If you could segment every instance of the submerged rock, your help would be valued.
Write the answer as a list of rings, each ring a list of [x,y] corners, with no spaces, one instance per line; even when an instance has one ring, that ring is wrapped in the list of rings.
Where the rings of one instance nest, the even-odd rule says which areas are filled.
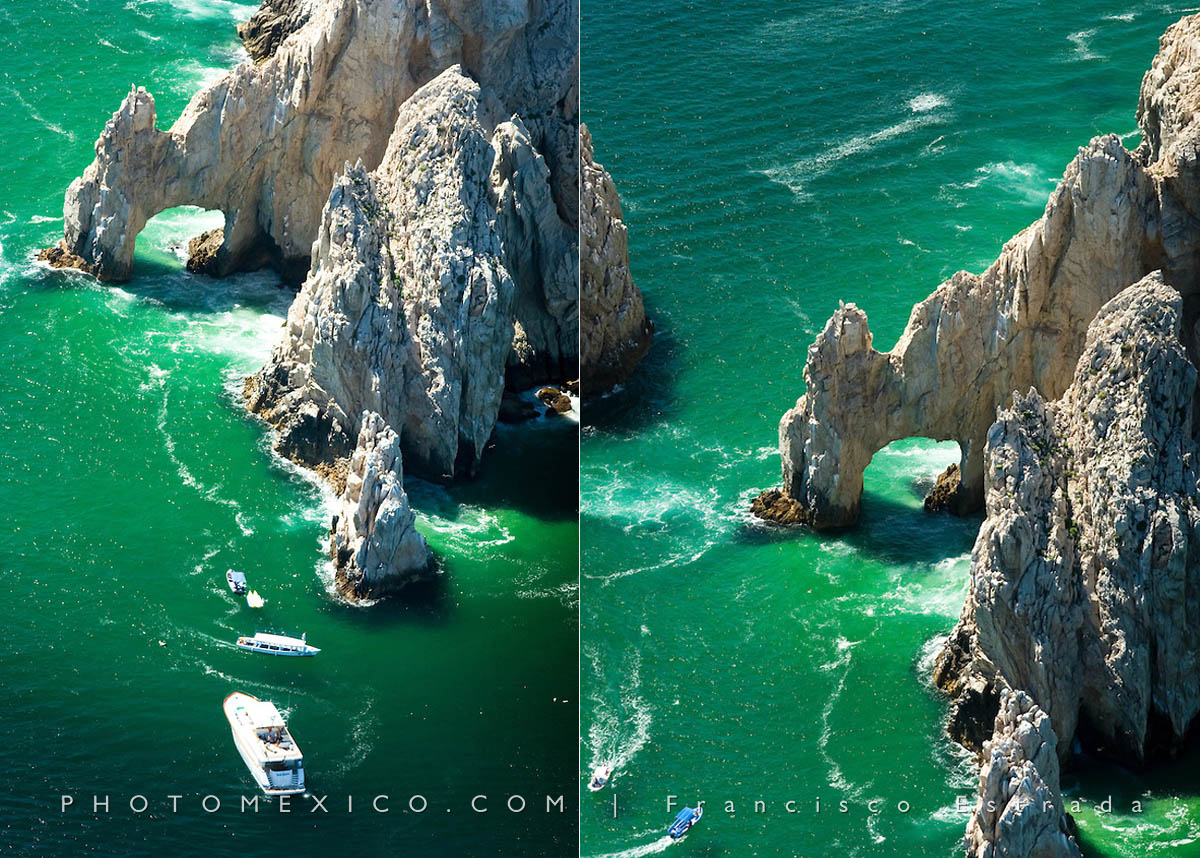
[[[627,378],[650,348],[654,327],[645,314],[641,293],[634,284],[630,273],[626,230],[619,198],[611,176],[593,160],[592,140],[586,126],[580,126],[581,189],[580,194],[580,298],[581,384],[585,396],[604,393]]]
[[[425,538],[415,529],[415,517],[404,490],[399,438],[378,414],[368,412],[359,420],[362,426],[354,452],[349,461],[344,489],[340,497],[339,511],[333,521],[330,550],[339,591],[348,599],[374,598],[433,573],[433,558]]]

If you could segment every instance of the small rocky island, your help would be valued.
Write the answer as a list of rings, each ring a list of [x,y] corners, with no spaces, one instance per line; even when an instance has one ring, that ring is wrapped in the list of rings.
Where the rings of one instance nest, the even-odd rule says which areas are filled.
[[[403,490],[401,457],[414,473],[447,480],[476,474],[507,391],[578,378],[578,45],[576,0],[482,5],[454,0],[268,0],[238,31],[251,58],[196,95],[170,130],[158,129],[153,95],[133,87],[100,136],[94,161],[66,192],[64,238],[41,256],[52,265],[78,268],[110,282],[130,278],[136,237],[151,216],[173,206],[192,205],[224,213],[224,228],[192,239],[189,269],[217,277],[270,265],[300,289],[269,363],[244,384],[247,406],[277,429],[276,451],[324,476],[342,497],[329,542],[339,590],[351,601],[380,595],[431,573],[434,564]]]
[[[979,800],[968,821],[965,848],[972,857],[1080,855],[1060,791],[1060,772],[1077,746],[1126,765],[1143,766],[1181,751],[1200,711],[1200,471],[1197,370],[1200,309],[1200,75],[1200,15],[1171,26],[1142,85],[1137,115],[1143,142],[1130,153],[1115,135],[1095,138],[1069,165],[1041,219],[1009,241],[982,276],[960,272],[915,307],[900,341],[889,353],[875,350],[865,312],[851,304],[838,308],[808,352],[804,394],[779,424],[783,484],[756,499],[753,510],[764,519],[825,530],[851,525],[858,519],[864,469],[874,453],[893,441],[915,435],[960,443],[958,471],[943,482],[935,503],[959,512],[986,511],[972,555],[970,586],[960,619],[936,660],[934,680],[950,697],[949,735],[979,755]]]

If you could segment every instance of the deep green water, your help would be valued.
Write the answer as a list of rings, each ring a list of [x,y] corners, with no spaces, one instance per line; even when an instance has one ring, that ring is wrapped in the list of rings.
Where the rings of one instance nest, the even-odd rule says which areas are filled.
[[[331,597],[323,557],[330,498],[270,454],[268,432],[238,404],[239,379],[262,364],[276,339],[291,296],[265,272],[220,282],[188,276],[173,246],[213,224],[213,215],[178,210],[160,215],[140,237],[134,279],[119,290],[35,267],[30,256],[61,233],[62,190],[92,159],[92,142],[133,82],[152,89],[165,128],[197,88],[239,58],[234,24],[255,8],[221,0],[112,2],[6,0],[0,7],[0,51],[9,59],[0,75],[0,226],[0,496],[7,521],[0,548],[0,853],[24,856],[134,855],[414,855],[564,856],[576,853],[575,755],[577,606],[576,433],[570,426],[501,430],[479,480],[449,489],[409,479],[419,525],[445,566],[440,582],[371,608],[351,608]],[[283,709],[305,756],[310,792],[327,796],[328,815],[295,800],[287,817],[264,798],[259,814],[239,813],[238,796],[257,793],[232,743],[220,703],[234,689],[271,699]],[[268,625],[307,635],[324,652],[312,660],[265,659],[235,650],[234,637]],[[244,569],[268,602],[260,617],[228,593],[222,575],[229,566]],[[525,796],[529,808],[521,815],[504,810],[508,795]],[[566,795],[564,812],[545,813],[545,796]],[[92,813],[92,795],[111,796],[109,813]],[[422,815],[405,810],[410,795],[429,801]],[[389,794],[387,815],[369,812],[378,794]],[[225,804],[210,815],[199,804],[208,793]],[[150,799],[147,813],[130,812],[131,795]],[[488,814],[470,812],[476,794],[487,794]],[[77,802],[62,814],[60,794]],[[168,795],[183,795],[172,814]]]
[[[940,732],[945,703],[928,685],[929,657],[959,614],[978,521],[924,515],[920,498],[937,473],[959,455],[956,446],[909,439],[878,453],[868,471],[860,526],[838,537],[785,533],[758,528],[744,515],[750,497],[779,480],[776,434],[779,417],[800,396],[806,349],[840,298],[867,309],[878,347],[894,344],[913,305],[958,268],[981,271],[1009,237],[1034,220],[1076,149],[1097,133],[1116,132],[1135,146],[1137,89],[1163,31],[1186,7],[1139,3],[813,2],[615,0],[583,4],[582,116],[592,129],[597,155],[618,181],[627,217],[632,269],[659,329],[654,346],[634,381],[587,412],[582,451],[582,753],[584,765],[616,759],[612,793],[581,794],[584,855],[806,856],[952,856],[966,824],[955,797],[974,802],[974,771]],[[1200,779],[1194,759],[1155,773],[1131,773],[1091,764],[1064,778],[1069,800],[1081,798],[1080,836],[1089,856],[1200,855]],[[660,838],[672,816],[666,796],[706,800],[706,817],[683,842],[670,847]],[[1111,793],[1114,813],[1101,816],[1090,808]]]

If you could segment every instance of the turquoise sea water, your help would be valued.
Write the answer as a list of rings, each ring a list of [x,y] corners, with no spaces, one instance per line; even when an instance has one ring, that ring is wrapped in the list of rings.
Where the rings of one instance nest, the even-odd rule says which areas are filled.
[[[978,521],[925,515],[920,500],[937,473],[959,456],[955,445],[910,439],[880,452],[867,471],[861,524],[839,536],[765,530],[747,519],[748,500],[779,480],[775,427],[800,394],[806,349],[840,298],[866,308],[878,347],[891,348],[915,303],[960,267],[981,272],[1008,238],[1036,219],[1075,150],[1095,134],[1113,132],[1135,147],[1138,86],[1163,30],[1188,9],[1159,3],[867,3],[673,2],[614,0],[583,5],[582,115],[594,134],[596,156],[618,181],[629,227],[631,267],[658,328],[654,348],[626,388],[586,410],[582,452],[582,757],[584,767],[615,759],[612,793],[580,793],[584,855],[823,856],[954,856],[965,825],[955,799],[974,803],[974,768],[941,733],[945,702],[928,686],[929,660],[960,610]],[[1150,773],[1131,773],[1088,762],[1063,778],[1088,856],[1200,855],[1200,782],[1194,758]],[[669,797],[707,803],[703,822],[677,846],[664,839]],[[1111,793],[1113,813],[1092,810]]]
[[[576,433],[570,425],[501,429],[479,480],[448,488],[410,479],[407,485],[422,529],[445,567],[439,582],[370,608],[350,608],[331,596],[324,554],[330,499],[318,486],[270,454],[268,432],[239,405],[240,378],[262,364],[276,339],[291,297],[268,272],[218,282],[185,274],[178,245],[214,223],[214,215],[181,210],[164,213],[139,238],[134,280],[118,289],[36,267],[31,255],[61,235],[62,191],[92,158],[92,143],[133,82],[152,89],[165,128],[199,86],[240,59],[234,24],[255,8],[225,0],[98,2],[8,0],[0,6],[0,51],[11,60],[0,73],[0,412],[0,496],[7,521],[0,548],[0,853],[21,856],[331,854],[561,856],[576,853],[575,769],[577,608]],[[284,711],[305,757],[310,792],[326,796],[326,814],[294,799],[290,815],[263,798],[259,813],[240,813],[239,796],[257,793],[234,747],[220,704],[235,689],[272,700]],[[323,652],[312,660],[266,659],[237,651],[233,639],[268,626],[307,635]],[[224,587],[225,569],[244,569],[268,603],[254,615]],[[545,813],[545,797],[562,795],[565,809]],[[109,796],[109,812],[93,813],[92,795]],[[506,810],[509,795],[527,800],[523,814]],[[406,809],[414,794],[428,800],[424,814]],[[208,793],[223,801],[217,813],[200,806]],[[472,813],[470,802],[485,793],[487,814]],[[129,810],[134,795],[147,796],[147,812]],[[383,793],[388,814],[372,812],[370,801]],[[61,794],[74,795],[75,805],[61,813]]]

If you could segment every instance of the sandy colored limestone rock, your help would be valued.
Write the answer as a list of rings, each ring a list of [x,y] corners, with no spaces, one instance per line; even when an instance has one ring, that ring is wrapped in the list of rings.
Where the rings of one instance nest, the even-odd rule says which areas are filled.
[[[652,342],[653,326],[645,315],[642,297],[630,274],[626,228],[615,184],[603,167],[594,162],[592,140],[586,126],[580,126],[581,189],[580,194],[580,295],[581,385],[585,396],[604,393],[627,378],[648,350]]]
[[[575,0],[478,4],[440,0],[313,0],[309,2],[271,4],[261,15],[283,24],[265,30],[287,35],[277,44],[271,35],[256,52],[262,63],[245,62],[196,95],[169,131],[157,129],[154,99],[145,89],[134,87],[97,140],[95,160],[69,188],[65,200],[63,249],[86,262],[102,280],[128,279],[136,237],[150,217],[172,206],[193,205],[225,213],[221,274],[271,262],[287,276],[302,279],[332,183],[346,161],[362,160],[369,171],[381,163],[401,105],[422,85],[456,63],[494,94],[505,115],[520,114],[545,131],[564,121],[561,99],[573,89],[577,55]]]
[[[353,600],[377,596],[400,588],[433,572],[433,558],[425,539],[415,528],[415,517],[405,494],[399,438],[378,414],[368,412],[360,418],[361,429],[347,469],[345,486],[340,496],[339,511],[333,520],[330,548],[338,589],[345,597]]]

